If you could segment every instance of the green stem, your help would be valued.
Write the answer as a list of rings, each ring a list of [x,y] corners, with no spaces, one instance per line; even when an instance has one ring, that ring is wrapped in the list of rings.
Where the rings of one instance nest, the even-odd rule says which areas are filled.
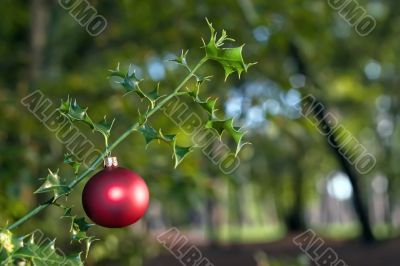
[[[109,144],[108,137],[104,135],[105,147],[105,153],[108,155],[106,156],[110,156]]]
[[[109,151],[110,152],[132,133],[138,129],[140,125],[137,121],[134,125],[133,125],[113,142],[111,145],[106,144],[108,147],[89,167],[68,185],[71,190],[90,174],[94,171],[103,160]],[[176,96],[181,88],[193,77],[195,73],[208,59],[208,57],[203,57],[199,62],[190,72],[185,78],[175,89],[173,93],[164,98],[161,102],[148,112],[147,117],[151,116],[156,112],[171,99]],[[52,204],[54,200],[54,197],[48,201],[40,205],[12,224],[7,227],[8,231],[14,229],[28,220]]]

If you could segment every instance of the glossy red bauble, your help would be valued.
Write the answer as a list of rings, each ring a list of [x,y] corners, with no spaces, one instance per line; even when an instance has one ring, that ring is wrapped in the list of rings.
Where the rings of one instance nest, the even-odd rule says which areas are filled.
[[[137,174],[127,169],[114,166],[108,166],[96,174],[88,181],[83,190],[82,199],[83,208],[90,219],[97,224],[104,227],[113,228],[118,228],[127,226],[132,224],[139,220],[145,213],[149,204],[149,190],[144,180]]]

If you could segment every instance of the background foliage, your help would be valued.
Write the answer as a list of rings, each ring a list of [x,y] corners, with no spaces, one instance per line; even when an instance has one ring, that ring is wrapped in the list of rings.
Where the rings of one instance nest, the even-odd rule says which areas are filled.
[[[207,16],[218,29],[226,29],[240,44],[245,41],[244,53],[249,62],[259,62],[240,79],[232,76],[224,83],[224,70],[216,63],[207,63],[199,73],[213,73],[213,83],[204,83],[200,96],[218,97],[218,115],[233,115],[248,132],[246,138],[253,145],[246,145],[240,154],[241,166],[233,175],[223,175],[199,150],[193,153],[175,170],[168,145],[146,144],[141,134],[134,134],[114,150],[121,164],[141,174],[149,184],[152,200],[152,207],[143,222],[124,230],[89,229],[100,241],[95,242],[88,263],[118,263],[135,265],[159,252],[153,233],[175,225],[191,234],[211,242],[264,242],[283,237],[286,232],[311,227],[320,229],[323,234],[338,238],[359,236],[359,222],[349,199],[339,200],[327,190],[327,182],[341,170],[331,151],[314,126],[291,111],[290,106],[303,95],[311,92],[319,98],[340,121],[377,159],[377,165],[368,175],[359,175],[362,197],[368,209],[376,237],[386,239],[397,236],[400,222],[399,190],[399,134],[398,123],[399,95],[398,91],[399,47],[398,42],[399,1],[358,1],[377,21],[377,27],[368,37],[361,37],[324,1],[300,0],[265,1],[251,0],[223,1],[159,1],[90,1],[107,20],[107,29],[99,37],[92,37],[55,1],[2,0],[0,10],[0,100],[1,126],[0,137],[0,225],[11,223],[48,198],[34,193],[48,169],[57,169],[64,158],[65,148],[19,101],[30,92],[39,89],[58,106],[60,98],[78,98],[80,106],[89,106],[92,120],[100,121],[105,114],[116,119],[111,140],[138,119],[137,109],[144,104],[132,94],[125,96],[107,78],[109,69],[114,69],[119,61],[122,70],[133,64],[146,87],[160,82],[164,91],[174,88],[186,73],[168,60],[180,55],[182,49],[189,49],[188,62],[193,65],[203,54],[201,37],[208,39],[208,27],[204,20]],[[59,218],[64,212],[58,208],[50,208],[16,230],[22,235],[40,228],[45,234],[57,239],[57,245],[72,254],[80,248],[69,244],[68,221]],[[181,132],[166,116],[160,114],[151,119],[153,125],[179,134],[181,145],[190,144],[190,137]],[[83,184],[67,199],[78,215],[83,216],[79,197]],[[309,71],[307,79],[300,73],[292,47],[297,47]],[[100,148],[103,144],[102,136],[80,127]],[[60,170],[73,178],[73,170],[64,165]],[[318,89],[310,85],[310,78],[320,83]]]

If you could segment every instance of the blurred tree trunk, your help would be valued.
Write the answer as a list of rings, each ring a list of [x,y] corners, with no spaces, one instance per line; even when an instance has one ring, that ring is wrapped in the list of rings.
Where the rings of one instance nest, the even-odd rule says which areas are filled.
[[[301,231],[305,231],[306,227],[304,219],[305,210],[304,206],[303,187],[303,180],[304,176],[302,171],[298,164],[299,158],[294,160],[293,181],[294,202],[290,211],[286,218],[286,225],[289,231],[294,231],[292,232]]]
[[[208,196],[207,200],[206,201],[206,224],[208,239],[210,241],[210,245],[216,245],[217,236],[216,227],[214,216],[214,213],[216,208],[216,204],[215,200],[212,196]]]
[[[385,174],[388,182],[387,187],[388,209],[385,213],[384,219],[389,228],[388,236],[392,235],[396,227],[392,218],[392,216],[397,199],[398,190],[397,188],[399,184],[397,180],[398,172],[393,164],[396,162],[395,153],[396,141],[393,133],[389,136],[384,137],[375,129],[376,136],[379,141],[381,146],[383,147],[384,155]],[[400,110],[399,102],[397,92],[389,94],[391,101],[389,110],[385,113],[388,120],[389,118],[393,126],[393,132],[396,132],[397,124],[397,115]],[[387,84],[388,87],[395,87],[398,85],[396,81],[393,85]]]
[[[372,232],[371,224],[370,224],[368,212],[363,203],[362,198],[361,191],[360,187],[358,183],[358,178],[352,167],[346,159],[342,155],[339,151],[340,144],[339,146],[335,141],[336,138],[331,134],[331,141],[333,145],[328,144],[339,163],[343,171],[348,176],[353,188],[353,195],[352,199],[354,207],[359,219],[359,221],[362,227],[362,235],[364,240],[370,242],[374,241],[375,239]],[[321,108],[315,107],[315,115],[321,123],[321,128],[326,128],[327,132],[332,132],[328,122],[324,119],[326,114],[324,109],[317,110]]]
[[[30,38],[31,51],[30,80],[31,85],[35,85],[37,81],[41,74],[42,67],[43,61],[43,54],[46,42],[47,36],[46,32],[48,19],[48,8],[46,0],[32,0],[31,3],[31,40]]]
[[[236,198],[237,190],[237,185],[234,180],[229,179],[227,182],[228,182],[228,198],[229,206],[228,210],[229,214],[228,219],[228,226],[229,230],[228,232],[229,236],[237,237],[239,232],[236,229],[236,227],[238,219],[238,213],[239,211],[237,205],[237,196]]]
[[[391,139],[388,145],[383,145],[386,154],[385,158],[385,162],[388,163],[386,172],[388,180],[388,192],[387,190],[389,204],[389,208],[388,213],[386,217],[387,222],[390,226],[388,235],[391,236],[396,227],[395,221],[393,219],[393,212],[395,211],[398,200],[398,189],[400,182],[398,181],[399,171],[392,165],[396,163],[395,152],[395,138],[392,133]],[[389,111],[393,125],[393,132],[395,132],[398,124],[398,119],[396,119],[400,110],[400,97],[398,93],[399,79],[395,77],[395,79],[387,81],[386,87],[391,89],[387,95],[390,96],[391,102],[391,107]],[[398,11],[400,7],[400,1],[388,1],[389,7],[389,13],[385,21],[381,22],[382,27],[386,29],[390,29],[390,25],[392,25],[392,21],[395,20],[398,15]],[[382,141],[381,137],[378,133],[378,139]],[[388,33],[388,38],[390,35]],[[385,40],[382,40],[383,43]]]
[[[369,220],[368,211],[362,202],[360,189],[357,180],[357,176],[352,167],[340,153],[338,148],[330,147],[332,152],[336,158],[344,173],[346,173],[349,178],[353,188],[353,198],[352,198],[354,207],[362,227],[362,233],[363,239],[369,242],[375,241]],[[248,23],[254,27],[261,21],[252,2],[247,0],[237,0],[240,7]],[[294,43],[290,43],[290,47],[289,52],[290,54],[297,64],[299,72],[311,80],[314,86],[319,87],[316,81],[312,80],[312,78],[309,74],[306,64],[300,54],[298,47]],[[326,112],[323,108],[313,108],[314,114],[321,122],[320,124],[323,130],[332,130],[325,118]],[[328,135],[327,140],[328,142]]]
[[[281,129],[290,140],[295,148],[295,151],[292,158],[289,159],[294,163],[291,170],[292,178],[292,190],[294,194],[293,200],[291,208],[285,218],[286,227],[290,231],[296,232],[299,231],[303,231],[306,229],[306,225],[304,215],[305,215],[304,196],[304,174],[301,165],[301,160],[303,156],[304,146],[300,140],[289,129],[282,125]]]
[[[365,241],[370,242],[375,241],[371,226],[367,209],[364,205],[362,199],[361,190],[358,182],[358,178],[353,168],[343,155],[339,152],[340,146],[335,139],[337,139],[326,117],[327,112],[324,106],[319,100],[315,100],[312,104],[312,110],[317,120],[320,121],[320,127],[325,133],[326,141],[330,140],[333,145],[328,144],[330,149],[337,160],[344,173],[349,177],[353,190],[353,195],[352,199],[355,211],[357,215],[362,228],[362,236]],[[312,81],[312,84],[318,88],[320,87],[317,82],[313,80],[304,61],[301,56],[298,47],[292,43],[290,45],[290,54],[296,62],[298,67],[298,71]]]

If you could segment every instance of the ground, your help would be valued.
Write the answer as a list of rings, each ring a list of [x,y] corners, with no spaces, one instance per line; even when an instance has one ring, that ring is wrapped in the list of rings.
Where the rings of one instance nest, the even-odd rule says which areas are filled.
[[[260,251],[265,253],[271,258],[277,258],[286,261],[278,265],[289,266],[298,265],[287,262],[287,258],[301,257],[302,253],[297,246],[292,243],[293,235],[281,240],[266,244],[225,245],[211,246],[200,247],[201,253],[217,266],[221,265],[234,266],[268,266],[272,264],[261,264],[257,265],[256,257],[260,258]],[[340,258],[350,266],[400,266],[400,239],[390,240],[391,241],[380,242],[373,244],[365,244],[355,240],[349,241],[326,241],[326,247],[330,247],[334,249]],[[153,259],[145,264],[147,266],[168,266],[183,265],[168,252]]]

